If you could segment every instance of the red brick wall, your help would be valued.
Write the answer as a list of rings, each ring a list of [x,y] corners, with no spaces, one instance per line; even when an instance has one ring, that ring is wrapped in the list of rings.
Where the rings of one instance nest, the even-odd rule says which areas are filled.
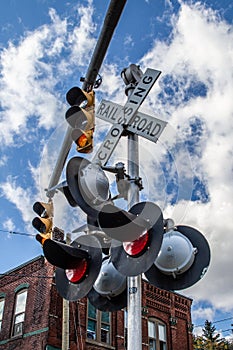
[[[142,306],[147,306],[147,317],[143,325],[142,333],[144,334],[144,342],[147,343],[146,338],[148,333],[147,324],[148,318],[153,317],[160,320],[166,324],[168,343],[168,350],[193,350],[192,339],[192,335],[189,328],[191,324],[191,308],[192,300],[175,293],[159,289],[147,283],[145,281],[142,285]],[[144,349],[149,349],[145,345]]]
[[[0,349],[10,349],[8,350],[19,349],[29,350],[36,349],[44,349],[46,342],[47,332],[45,331],[48,327],[48,313],[50,302],[50,279],[44,277],[53,275],[53,269],[49,264],[45,262],[43,256],[38,259],[36,259],[29,264],[21,266],[0,279],[0,292],[5,294],[5,304],[3,317],[2,330],[0,333]],[[12,337],[12,323],[14,311],[15,297],[15,289],[24,284],[28,285],[28,291],[26,309],[26,314],[23,331],[24,337],[20,336]],[[43,278],[34,278],[37,276],[43,276]]]
[[[15,349],[32,350],[45,350],[46,343],[61,350],[62,340],[62,299],[58,294],[54,282],[52,278],[43,278],[53,276],[54,269],[51,265],[47,263],[42,256],[28,263],[13,270],[6,276],[0,278],[0,293],[5,293],[6,298],[3,318],[2,329],[0,333],[0,350],[11,350]],[[158,319],[166,324],[168,343],[167,350],[193,350],[192,341],[192,337],[189,327],[191,324],[191,316],[190,311],[192,302],[193,301],[178,294],[162,290],[142,281],[142,350],[148,350],[148,320],[150,317]],[[87,299],[83,298],[77,302],[70,302],[70,318],[69,322],[70,330],[70,350],[82,349],[91,350],[108,349],[125,350],[125,343],[124,311],[111,313],[112,325],[111,346],[104,347],[94,341],[86,339],[87,309]],[[26,317],[24,326],[23,337],[11,338],[11,332],[12,318],[14,310],[15,289],[23,283],[29,283],[26,311]],[[171,324],[171,320],[176,321]]]

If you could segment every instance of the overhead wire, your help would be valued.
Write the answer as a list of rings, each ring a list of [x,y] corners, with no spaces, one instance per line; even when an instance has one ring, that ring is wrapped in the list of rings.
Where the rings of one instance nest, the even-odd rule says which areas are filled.
[[[233,315],[232,317],[227,318],[215,321],[211,322],[213,324],[222,322],[233,319]],[[194,328],[198,327],[202,327],[206,324],[200,324],[198,325],[194,325]]]
[[[0,232],[8,233],[11,234],[18,235],[29,236],[34,237],[37,235],[35,234],[31,234],[23,232],[19,232],[10,230],[6,230],[0,229]]]

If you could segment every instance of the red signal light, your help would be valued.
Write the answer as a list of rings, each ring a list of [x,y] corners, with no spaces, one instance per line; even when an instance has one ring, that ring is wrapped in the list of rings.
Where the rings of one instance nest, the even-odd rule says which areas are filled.
[[[144,253],[148,246],[149,240],[149,233],[146,231],[139,236],[139,238],[131,242],[123,242],[123,247],[125,251],[129,256],[133,257],[137,257],[143,254],[145,254]]]
[[[85,277],[87,272],[88,266],[87,260],[85,259],[81,259],[76,268],[70,269],[66,269],[65,272],[67,277],[70,282],[75,283],[80,283]]]

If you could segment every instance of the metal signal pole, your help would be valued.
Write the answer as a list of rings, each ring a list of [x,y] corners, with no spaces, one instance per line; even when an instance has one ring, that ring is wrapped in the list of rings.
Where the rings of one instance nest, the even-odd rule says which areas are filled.
[[[102,29],[95,47],[87,73],[83,83],[82,89],[87,91],[91,86],[91,89],[94,85],[106,53],[115,29],[127,0],[111,0],[105,18]],[[73,141],[71,137],[72,128],[68,126],[58,158],[52,173],[48,187],[47,194],[49,198],[53,197],[56,190],[51,188],[56,186],[58,183],[63,169],[68,155]]]
[[[69,348],[69,301],[65,299],[63,299],[63,305],[62,322],[62,350],[68,350]]]
[[[127,335],[127,350],[142,350],[142,333],[141,310],[141,275],[137,276],[129,277],[127,279],[127,324],[128,328]],[[135,204],[139,202],[139,159],[138,136],[134,133],[128,133],[128,171],[130,178],[130,183],[128,191],[128,210]],[[126,85],[125,91],[126,95],[130,97],[143,76],[143,73],[138,65],[132,64],[127,68],[126,68],[121,72],[121,76]]]
[[[128,277],[127,309],[128,313],[128,317],[127,350],[142,350],[142,334],[141,311],[141,275],[139,275],[135,277]],[[132,179],[130,185],[128,193],[128,206],[130,207],[139,201],[139,188],[135,181],[139,176],[139,163],[138,140],[138,135],[134,134],[128,134],[128,171],[131,178]]]
[[[126,0],[111,0],[105,18],[101,32],[91,59],[87,73],[83,83],[82,89],[87,91],[90,87],[93,88],[101,66],[110,43],[111,39],[120,17],[126,2]],[[72,144],[72,140],[71,136],[72,128],[68,126],[57,160],[50,179],[47,192],[47,197],[52,198],[57,190],[51,189],[58,184],[64,166]],[[63,312],[62,335],[62,350],[68,350],[69,346],[69,301],[63,299]]]
[[[69,317],[69,301],[63,298],[63,302],[62,319],[62,350],[68,350],[69,348]],[[66,236],[66,243],[69,244],[70,244],[71,240],[71,236],[72,235],[68,234]]]

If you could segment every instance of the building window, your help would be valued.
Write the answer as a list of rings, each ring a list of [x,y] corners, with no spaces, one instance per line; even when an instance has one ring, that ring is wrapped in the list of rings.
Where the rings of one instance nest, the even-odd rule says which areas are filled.
[[[27,290],[23,289],[25,290],[20,290],[16,295],[15,302],[15,306],[13,322],[12,335],[13,336],[21,335],[23,332],[23,325],[25,318],[26,303],[27,297]]]
[[[87,320],[88,318],[87,325],[87,338],[98,341],[99,342],[110,344],[111,325],[110,318],[110,313],[108,312],[102,312],[98,310],[88,301],[88,315]]]
[[[166,350],[167,348],[166,326],[166,325],[159,320],[153,319],[152,319],[148,321],[148,328],[149,346],[149,350]]]
[[[0,332],[2,328],[3,313],[4,309],[5,300],[4,298],[0,298]]]

